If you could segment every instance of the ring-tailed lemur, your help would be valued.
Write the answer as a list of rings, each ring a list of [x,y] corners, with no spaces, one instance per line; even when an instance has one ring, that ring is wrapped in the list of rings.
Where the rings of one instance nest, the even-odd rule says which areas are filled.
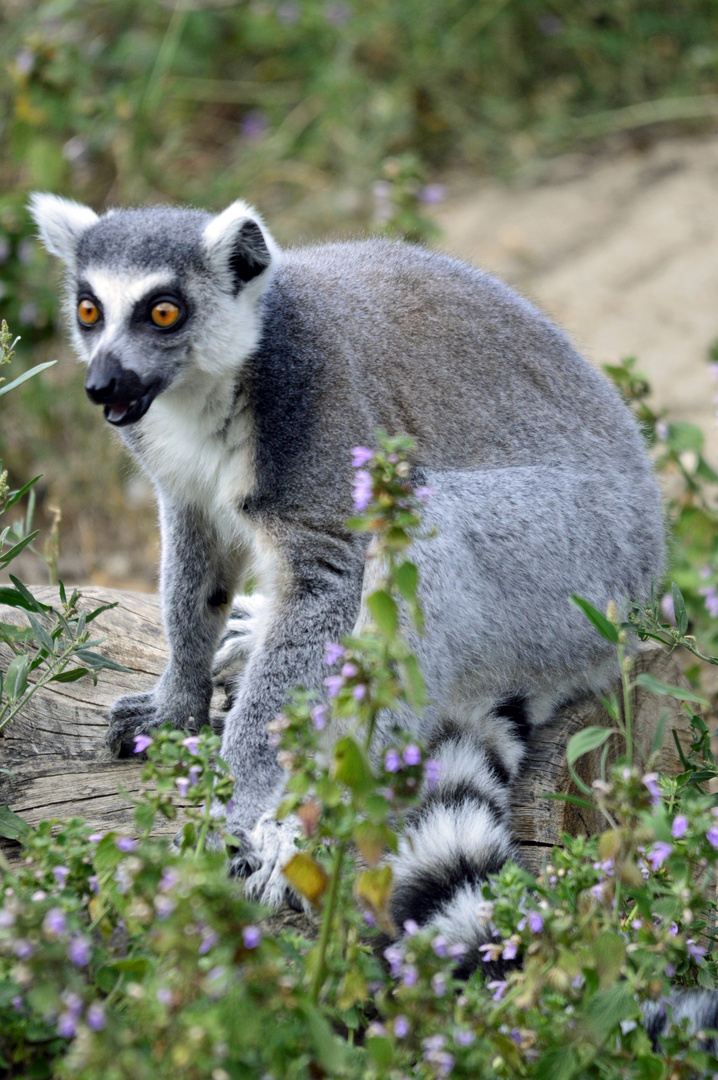
[[[295,685],[322,690],[324,643],[341,639],[356,626],[365,589],[367,541],[344,524],[352,513],[351,448],[371,443],[377,428],[414,437],[416,470],[433,491],[425,517],[438,536],[411,551],[419,570],[426,632],[415,642],[430,702],[420,718],[405,710],[386,718],[380,740],[397,722],[424,738],[443,767],[440,781],[409,822],[395,866],[394,919],[438,926],[447,940],[470,945],[467,964],[476,961],[485,930],[476,914],[482,881],[513,852],[508,797],[533,731],[574,695],[606,687],[616,673],[612,650],[567,600],[576,592],[603,609],[609,600],[645,597],[663,565],[663,522],[660,499],[636,424],[617,394],[538,310],[494,279],[444,255],[385,240],[323,245],[280,252],[257,214],[239,201],[220,214],[158,207],[105,214],[49,195],[35,195],[31,204],[41,238],[67,266],[67,307],[76,349],[88,365],[85,388],[156,483],[162,531],[161,599],[172,658],[155,689],[119,699],[111,711],[110,741],[122,755],[133,752],[133,736],[169,721],[177,727],[207,722],[214,659],[237,590],[251,563],[262,583],[261,598],[240,599],[215,665],[224,670],[249,653],[224,730],[222,753],[237,781],[229,828],[251,842],[236,864],[254,898],[275,904],[286,891],[280,868],[293,852],[291,827],[272,820],[284,779],[265,730]]]

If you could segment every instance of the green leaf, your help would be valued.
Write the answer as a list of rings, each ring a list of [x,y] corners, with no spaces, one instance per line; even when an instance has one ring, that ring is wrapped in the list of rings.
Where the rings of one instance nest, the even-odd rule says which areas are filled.
[[[363,752],[355,740],[350,736],[346,736],[337,743],[334,749],[334,767],[333,774],[335,779],[354,791],[362,791],[372,786],[373,780],[369,765]]]
[[[98,653],[95,653],[85,648],[81,648],[76,650],[74,655],[90,667],[96,670],[106,669],[123,672],[131,672],[132,670]]]
[[[560,793],[548,792],[542,792],[540,797],[547,799],[562,801],[591,810],[595,809],[594,804],[585,799],[573,795]]]
[[[649,673],[643,673],[638,675],[635,681],[635,685],[639,686],[655,694],[667,695],[681,701],[687,701],[694,702],[704,705],[709,705],[706,699],[688,690],[661,682],[654,676]]]
[[[58,361],[49,361],[36,366],[24,373],[14,380],[6,385],[0,386],[0,396],[2,396],[40,372],[54,365]]]
[[[120,601],[115,601],[115,602],[104,604],[90,612],[85,614],[85,621],[89,623],[101,614],[116,607]]]
[[[413,709],[419,711],[425,703],[425,688],[423,679],[417,659],[413,654],[409,654],[400,662],[399,666],[408,702]]]
[[[68,683],[76,681],[90,673],[90,669],[83,667],[67,669],[52,676],[49,681],[54,681],[62,683]]]
[[[593,726],[584,729],[573,735],[569,741],[567,749],[567,758],[569,765],[573,765],[578,758],[603,745],[610,735],[617,733],[616,729]]]
[[[37,482],[41,478],[43,474],[39,474],[19,489],[9,493],[7,501],[5,505],[5,509],[9,509],[17,503]]]
[[[625,981],[619,981],[592,997],[586,1007],[585,1014],[586,1020],[596,1039],[602,1041],[617,1027],[621,1020],[638,1018],[638,1006],[633,996],[633,992],[629,983]]]
[[[392,640],[397,633],[399,619],[397,606],[394,600],[386,590],[378,590],[368,596],[367,605],[372,616],[377,626],[384,636]]]
[[[11,548],[0,555],[0,564],[6,566],[26,547],[39,535],[39,529],[35,531],[16,544]]]
[[[573,593],[570,601],[586,616],[603,638],[614,644],[618,644],[618,628],[609,621],[607,617],[586,600]]]
[[[603,931],[595,938],[593,949],[601,988],[606,989],[618,978],[626,953],[625,943],[618,935],[608,931]]]
[[[701,453],[704,443],[704,435],[700,428],[694,424],[682,421],[678,421],[670,423],[668,444],[671,450],[678,454],[691,450],[697,454]]]
[[[0,836],[8,839],[17,840],[22,842],[32,834],[34,830],[28,823],[6,805],[0,807]]]
[[[28,670],[30,659],[27,655],[15,655],[5,674],[5,684],[4,688],[6,697],[8,701],[13,702],[17,701],[22,695],[27,687],[27,682]]]
[[[14,575],[9,575],[11,582],[22,595],[30,606],[28,610],[47,612],[52,610],[50,605],[43,604],[35,598],[22,582],[17,579]]]
[[[395,569],[393,577],[395,586],[401,595],[408,601],[415,601],[418,582],[418,571],[416,566],[408,560],[403,562]]]
[[[37,611],[37,606],[34,602],[31,604],[27,601],[22,593],[15,589],[6,586],[0,588],[0,604],[4,604],[13,607],[20,608],[30,611]]]
[[[591,790],[575,771],[573,767],[576,760],[582,756],[603,745],[611,734],[616,733],[616,729],[609,729],[592,726],[576,733],[569,741],[567,748],[567,759],[569,771],[576,786],[587,795],[591,796]]]
[[[533,1069],[534,1080],[573,1080],[577,1075],[577,1069],[579,1065],[579,1061],[576,1050],[571,1045],[550,1050],[537,1061]]]
[[[27,616],[35,635],[35,639],[47,650],[49,654],[53,654],[55,646],[53,640],[35,616],[31,612],[27,612]]]
[[[671,582],[671,590],[675,617],[678,629],[681,635],[685,635],[688,625],[688,617],[683,596],[675,582]]]

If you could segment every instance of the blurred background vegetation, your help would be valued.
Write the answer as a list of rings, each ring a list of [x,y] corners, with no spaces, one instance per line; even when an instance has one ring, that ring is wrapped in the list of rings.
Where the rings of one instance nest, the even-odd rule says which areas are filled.
[[[151,494],[84,398],[82,380],[58,331],[58,272],[35,242],[25,205],[28,190],[52,190],[96,206],[182,201],[218,210],[239,195],[260,207],[280,242],[378,229],[415,239],[434,239],[431,211],[448,179],[460,173],[512,177],[536,174],[549,156],[621,130],[637,140],[649,138],[656,125],[696,129],[713,123],[718,113],[718,0],[307,0],[0,0],[0,312],[21,339],[14,370],[58,356],[60,364],[19,390],[1,416],[0,454],[16,487],[40,471],[35,523],[45,526],[50,561],[55,560],[59,510],[59,571],[66,580],[154,588],[157,540]],[[40,563],[30,561],[20,574],[29,582],[43,577]]]

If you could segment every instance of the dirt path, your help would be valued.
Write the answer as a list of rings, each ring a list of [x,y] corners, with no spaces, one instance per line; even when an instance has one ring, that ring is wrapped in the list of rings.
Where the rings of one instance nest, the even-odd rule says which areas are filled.
[[[718,336],[718,135],[708,138],[674,139],[661,142],[646,151],[624,150],[612,156],[563,158],[553,164],[548,178],[538,186],[506,189],[490,183],[451,196],[438,213],[446,250],[462,256],[511,283],[569,331],[580,348],[596,365],[634,354],[653,385],[657,402],[669,409],[670,418],[698,421],[706,434],[709,459],[718,462],[718,430],[713,399],[718,391],[706,368],[706,350]]]

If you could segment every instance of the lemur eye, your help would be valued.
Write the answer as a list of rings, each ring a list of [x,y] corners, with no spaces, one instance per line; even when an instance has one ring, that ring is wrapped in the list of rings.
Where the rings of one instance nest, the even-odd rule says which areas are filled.
[[[180,315],[180,310],[177,305],[169,301],[160,301],[153,306],[150,313],[153,323],[158,327],[164,329],[168,328],[176,323]]]
[[[78,318],[82,325],[87,326],[92,326],[100,319],[100,311],[96,304],[86,298],[79,301],[77,310]]]

